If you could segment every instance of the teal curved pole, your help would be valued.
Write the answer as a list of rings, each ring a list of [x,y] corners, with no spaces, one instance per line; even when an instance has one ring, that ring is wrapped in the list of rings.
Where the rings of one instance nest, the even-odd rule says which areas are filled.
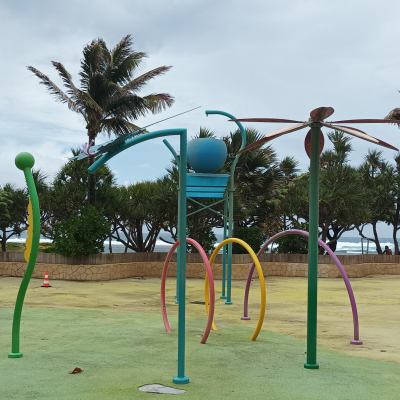
[[[177,164],[178,170],[179,172],[180,170],[180,161],[179,157],[171,145],[168,141],[169,140],[164,139],[163,142],[170,151],[172,154]],[[179,304],[178,294],[179,290],[179,268],[180,262],[179,257],[179,253],[177,254],[177,258],[176,287],[176,293],[174,297],[176,298],[175,304]],[[178,194],[178,211],[180,208],[180,203],[179,198],[180,200],[179,191]]]
[[[186,197],[187,187],[187,175],[186,171],[187,159],[187,129],[169,129],[156,131],[138,136],[132,138],[105,154],[92,164],[88,169],[92,174],[106,162],[121,152],[137,144],[153,139],[166,136],[180,136],[179,176],[179,194],[178,225],[178,239],[180,243],[178,250],[178,254],[180,262],[179,277],[178,299],[180,299],[178,307],[178,375],[173,378],[173,382],[177,384],[185,384],[189,383],[189,379],[185,374],[185,310],[186,288],[186,217],[187,201]]]
[[[183,135],[187,138],[187,129],[168,129],[166,130],[161,130],[148,133],[138,136],[136,136],[119,145],[112,149],[97,160],[88,168],[89,172],[94,173],[104,164],[112,158],[121,152],[133,146],[146,141],[166,136],[176,136]],[[186,148],[186,142],[185,145]]]
[[[8,358],[19,358],[23,357],[23,353],[20,350],[20,326],[23,303],[29,283],[35,267],[39,248],[40,232],[40,215],[39,202],[37,193],[31,170],[35,162],[34,157],[29,153],[24,152],[17,155],[15,161],[16,166],[24,172],[25,177],[32,205],[33,221],[32,246],[28,264],[18,292],[14,312],[12,331],[12,352],[8,354]]]
[[[233,198],[235,189],[234,188],[234,171],[240,155],[236,155],[231,167],[230,174],[228,192],[228,212],[229,216],[228,235],[229,239],[233,237]],[[229,305],[233,304],[231,298],[232,265],[232,243],[228,243],[228,257],[227,280],[227,293],[225,305]],[[205,112],[207,116],[210,115],[222,115],[227,117],[230,119],[236,119],[233,115],[223,111],[213,110],[206,110]],[[242,143],[240,149],[241,150],[245,147],[246,143],[246,136],[245,129],[239,121],[234,121],[237,125],[241,133],[242,137]]]
[[[163,142],[168,149],[169,149],[173,156],[177,164],[179,170],[180,165],[179,157],[171,145],[168,141],[169,140],[164,139]]]

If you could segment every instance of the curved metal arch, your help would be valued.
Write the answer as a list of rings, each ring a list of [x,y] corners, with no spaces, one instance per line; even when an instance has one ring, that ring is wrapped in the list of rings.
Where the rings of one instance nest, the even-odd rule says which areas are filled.
[[[359,330],[358,315],[356,303],[350,282],[344,269],[340,261],[331,249],[320,239],[318,239],[318,244],[322,246],[334,260],[344,280],[349,297],[351,305],[353,317],[354,331],[354,339],[350,341],[351,344],[360,345],[364,343],[359,339]],[[268,245],[274,241],[278,238],[290,234],[298,234],[304,236],[309,236],[309,232],[300,230],[287,230],[279,233],[270,238],[262,247],[256,256],[259,257],[264,252]],[[248,277],[245,291],[244,304],[244,316],[241,318],[245,320],[251,319],[248,316],[248,299],[252,276],[255,268],[255,264],[253,263],[250,269]]]
[[[214,282],[211,267],[209,261],[205,252],[201,245],[196,241],[190,238],[186,238],[186,242],[191,244],[195,246],[199,252],[201,256],[206,267],[207,273],[206,271],[207,276],[210,276],[209,284],[210,288],[210,294],[206,300],[206,308],[209,304],[210,311],[206,328],[200,343],[204,344],[206,341],[209,335],[213,321],[214,313],[215,301],[215,297]],[[167,332],[171,333],[170,325],[169,324],[166,310],[165,291],[166,280],[169,262],[175,250],[179,245],[179,241],[176,241],[168,253],[164,264],[161,281],[161,305],[164,324]]]
[[[261,304],[259,317],[257,326],[250,340],[256,340],[263,324],[266,306],[266,295],[265,282],[261,266],[259,261],[256,255],[249,245],[241,239],[233,238],[228,238],[220,243],[215,249],[210,258],[210,267],[212,267],[214,261],[220,249],[227,244],[232,243],[237,243],[243,246],[248,252],[252,258],[255,266],[256,266],[259,277],[260,282],[261,296]],[[207,313],[209,312],[207,305],[208,291],[208,276],[206,273],[205,286],[205,294]],[[213,324],[213,329],[216,329],[214,322]]]
[[[122,144],[112,149],[95,162],[88,168],[89,172],[94,173],[105,163],[116,155],[125,150],[137,144],[153,139],[165,136],[173,136],[180,135],[182,140],[183,137],[186,145],[187,129],[167,129],[165,130],[161,130],[148,133],[138,136],[133,137]]]

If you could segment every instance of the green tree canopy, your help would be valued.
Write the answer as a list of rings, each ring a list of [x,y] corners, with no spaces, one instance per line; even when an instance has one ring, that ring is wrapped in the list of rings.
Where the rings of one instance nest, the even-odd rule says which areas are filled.
[[[162,178],[150,183],[150,181],[133,183],[126,187],[123,186],[118,189],[119,195],[115,204],[115,212],[112,221],[113,226],[112,233],[112,237],[119,241],[128,248],[137,252],[153,252],[160,232],[165,226],[169,224],[170,212],[177,214],[177,191],[175,186],[167,179]]]
[[[54,227],[57,222],[65,221],[71,217],[79,215],[79,211],[81,207],[89,204],[87,196],[87,187],[88,183],[87,164],[84,160],[76,160],[73,162],[66,162],[59,170],[55,176],[53,181],[46,190],[41,184],[38,189],[42,220],[42,234],[48,237],[52,237]],[[112,189],[116,184],[114,175],[107,165],[103,165],[97,172],[96,188],[97,194],[97,199],[96,208],[103,209],[106,216],[111,212],[110,208],[112,203]],[[80,149],[71,149],[74,154],[78,154]]]
[[[319,212],[319,225],[321,232],[321,239],[328,244],[333,251],[336,249],[337,241],[344,232],[354,229],[356,225],[368,220],[369,214],[366,192],[359,171],[348,164],[348,157],[351,150],[350,139],[340,132],[332,132],[327,135],[334,148],[326,151],[321,155],[320,162]],[[309,173],[305,173],[293,180],[284,198],[282,206],[284,213],[294,222],[298,223],[302,220],[308,222],[309,218]]]
[[[110,224],[104,216],[102,210],[97,210],[91,204],[80,208],[78,216],[72,216],[64,221],[57,222],[54,227],[53,242],[51,246],[51,251],[62,255],[66,257],[77,256],[83,256],[93,254],[98,254],[104,252],[104,240],[108,237],[110,230]]]
[[[28,195],[27,190],[18,188],[14,185],[10,183],[6,183],[0,190],[0,236],[2,251],[5,252],[7,240],[14,235],[19,236],[23,231],[27,229],[27,219]]]
[[[364,163],[359,168],[361,174],[363,185],[366,190],[366,198],[369,211],[369,217],[367,221],[357,227],[361,237],[366,238],[363,232],[364,227],[368,225],[372,225],[373,238],[367,238],[374,241],[378,254],[382,254],[377,228],[378,222],[384,222],[388,223],[394,220],[395,206],[396,197],[394,192],[396,179],[396,171],[382,156],[382,151],[373,150],[369,150],[364,159]]]

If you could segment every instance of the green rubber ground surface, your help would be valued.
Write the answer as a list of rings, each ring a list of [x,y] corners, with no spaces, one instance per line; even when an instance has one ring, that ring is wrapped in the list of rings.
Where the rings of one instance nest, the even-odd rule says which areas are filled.
[[[283,400],[320,399],[398,399],[400,391],[400,365],[392,363],[352,356],[322,348],[318,349],[319,370],[307,370],[302,367],[305,361],[305,342],[292,337],[263,330],[255,343],[249,340],[254,328],[222,323],[218,324],[218,331],[211,333],[206,345],[199,344],[205,325],[205,319],[187,318],[187,333],[186,374],[192,383],[185,385],[173,385],[172,380],[177,371],[177,317],[170,317],[172,334],[165,333],[161,315],[154,314],[100,310],[40,309],[27,308],[23,310],[21,329],[21,349],[25,357],[18,359],[8,359],[7,355],[11,348],[11,331],[13,308],[1,308],[0,313],[0,396],[1,400],[18,399],[64,400],[96,399],[158,399],[172,396],[139,392],[138,387],[146,384],[157,383],[187,390],[184,394],[176,395],[182,399],[278,399]],[[72,375],[67,372],[79,366],[84,372]]]

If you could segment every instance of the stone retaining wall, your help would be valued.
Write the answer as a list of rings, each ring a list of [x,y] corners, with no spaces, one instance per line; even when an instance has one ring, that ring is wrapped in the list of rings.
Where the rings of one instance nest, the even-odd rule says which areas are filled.
[[[132,262],[130,263],[123,263],[96,265],[78,265],[37,263],[32,278],[44,278],[44,274],[48,270],[50,279],[85,281],[101,281],[143,276],[161,277],[164,262]],[[363,277],[369,275],[400,275],[400,264],[394,263],[365,263],[359,264],[343,265],[349,278]],[[261,262],[262,269],[265,276],[307,277],[308,273],[307,263],[271,262]],[[11,276],[20,277],[24,275],[27,263],[19,262],[0,262],[0,276]],[[323,278],[341,278],[341,273],[335,264],[319,264],[318,277]],[[232,264],[232,280],[246,280],[252,263]],[[187,263],[187,278],[204,278],[206,270],[203,263]],[[222,264],[214,264],[213,269],[214,279],[222,279]],[[176,277],[176,262],[169,262],[168,277]],[[253,278],[257,277],[256,269]]]

